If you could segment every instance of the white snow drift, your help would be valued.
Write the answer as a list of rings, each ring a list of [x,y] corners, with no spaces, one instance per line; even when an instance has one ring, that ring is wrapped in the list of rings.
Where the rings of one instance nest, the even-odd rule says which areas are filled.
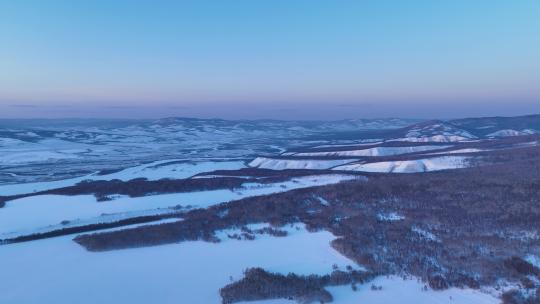
[[[389,161],[366,163],[357,163],[340,166],[333,168],[335,170],[354,171],[371,172],[394,173],[404,173],[425,172],[451,169],[464,168],[468,166],[468,157],[460,156],[443,156],[439,157],[412,160],[394,161]]]

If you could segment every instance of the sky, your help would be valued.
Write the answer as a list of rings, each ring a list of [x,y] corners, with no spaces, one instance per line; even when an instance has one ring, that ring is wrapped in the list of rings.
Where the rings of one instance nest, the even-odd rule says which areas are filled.
[[[0,118],[54,118],[58,117],[151,118],[174,116],[242,118],[323,119],[387,117],[442,118],[540,113],[540,0],[443,0],[439,1],[423,0],[281,0],[261,1],[247,0],[139,1],[107,0],[82,1],[60,0],[0,0]]]

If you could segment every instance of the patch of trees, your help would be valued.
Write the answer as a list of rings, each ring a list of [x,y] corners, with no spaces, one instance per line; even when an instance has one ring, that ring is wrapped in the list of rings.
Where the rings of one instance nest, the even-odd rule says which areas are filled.
[[[276,273],[271,273],[259,268],[249,268],[244,273],[244,278],[238,281],[232,283],[220,289],[223,304],[227,304],[245,301],[250,301],[272,299],[288,299],[297,301],[299,303],[325,303],[332,302],[332,295],[324,288],[329,286],[364,283],[372,279],[374,275],[368,272],[361,272],[352,270],[347,272],[336,270],[329,275],[314,275],[304,276],[291,273],[284,275]]]
[[[288,235],[288,232],[285,230],[278,229],[271,227],[266,227],[258,229],[253,230],[243,226],[241,228],[239,233],[227,234],[227,237],[231,239],[242,240],[255,240],[257,234],[260,235],[267,234],[276,237],[284,237]]]

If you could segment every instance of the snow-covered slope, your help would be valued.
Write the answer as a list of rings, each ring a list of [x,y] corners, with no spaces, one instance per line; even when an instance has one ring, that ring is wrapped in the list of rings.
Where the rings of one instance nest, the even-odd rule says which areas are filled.
[[[247,165],[253,167],[267,169],[279,170],[292,169],[329,169],[336,166],[348,163],[355,160],[353,159],[341,159],[329,160],[307,159],[288,159],[261,157],[257,157]]]
[[[455,142],[476,139],[477,137],[469,132],[447,122],[439,121],[429,121],[416,124],[406,128],[404,137],[395,139],[400,141],[421,142]]]
[[[425,146],[383,147],[376,147],[372,148],[355,150],[339,151],[312,152],[304,152],[296,153],[293,155],[302,157],[319,156],[342,156],[361,157],[384,156],[398,155],[410,153],[420,152],[441,149],[447,148],[452,146],[442,146]]]
[[[145,178],[149,180],[156,180],[164,178],[178,179],[187,178],[200,173],[216,170],[234,170],[244,168],[245,166],[243,161],[222,161],[198,160],[194,159],[190,161],[183,159],[166,159],[130,167],[117,172],[106,174],[99,174],[95,173],[75,178],[54,181],[0,185],[0,191],[1,195],[14,195],[42,191],[74,185],[85,180],[110,180],[117,179],[125,181],[137,178]]]
[[[471,138],[458,135],[434,135],[430,136],[421,136],[417,137],[413,136],[402,138],[395,139],[392,141],[397,141],[418,142],[432,142],[447,143],[456,142],[467,141],[471,140]]]
[[[492,137],[499,137],[518,136],[532,134],[536,133],[536,130],[526,129],[519,131],[511,129],[502,129],[504,130],[499,130],[495,132],[491,133],[485,136]]]
[[[523,131],[527,130],[533,133],[539,133],[535,130],[540,130],[540,115],[534,114],[535,115],[530,115],[511,117],[490,117],[468,118],[451,120],[450,123],[461,128],[468,130],[478,136],[482,137],[501,130],[519,130]]]
[[[367,163],[350,164],[339,166],[332,169],[337,170],[370,172],[395,173],[404,173],[425,172],[451,169],[464,168],[468,166],[468,158],[461,156],[444,156],[440,157],[437,157],[421,159],[397,161],[387,161]]]
[[[103,121],[99,120],[4,121],[0,120],[0,183],[41,181],[71,178],[102,170],[116,169],[163,159],[183,159],[250,158],[258,154],[278,153],[294,146],[308,145],[312,143],[325,144],[330,141],[338,143],[343,141],[331,139],[336,134],[346,134],[350,132],[401,128],[418,121],[401,119],[355,119],[335,121],[311,121],[237,120],[174,118],[168,118],[152,121]]]

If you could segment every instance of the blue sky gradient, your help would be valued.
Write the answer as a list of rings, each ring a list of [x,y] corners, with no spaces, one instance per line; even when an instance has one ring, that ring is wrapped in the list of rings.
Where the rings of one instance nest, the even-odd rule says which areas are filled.
[[[540,111],[540,0],[502,1],[495,0],[399,1],[380,0],[366,1],[279,0],[267,1],[238,0],[232,1],[125,1],[1,0],[0,5],[0,117],[157,117],[178,115],[187,116],[237,118],[293,118],[306,119],[389,116],[422,117],[521,114]]]

